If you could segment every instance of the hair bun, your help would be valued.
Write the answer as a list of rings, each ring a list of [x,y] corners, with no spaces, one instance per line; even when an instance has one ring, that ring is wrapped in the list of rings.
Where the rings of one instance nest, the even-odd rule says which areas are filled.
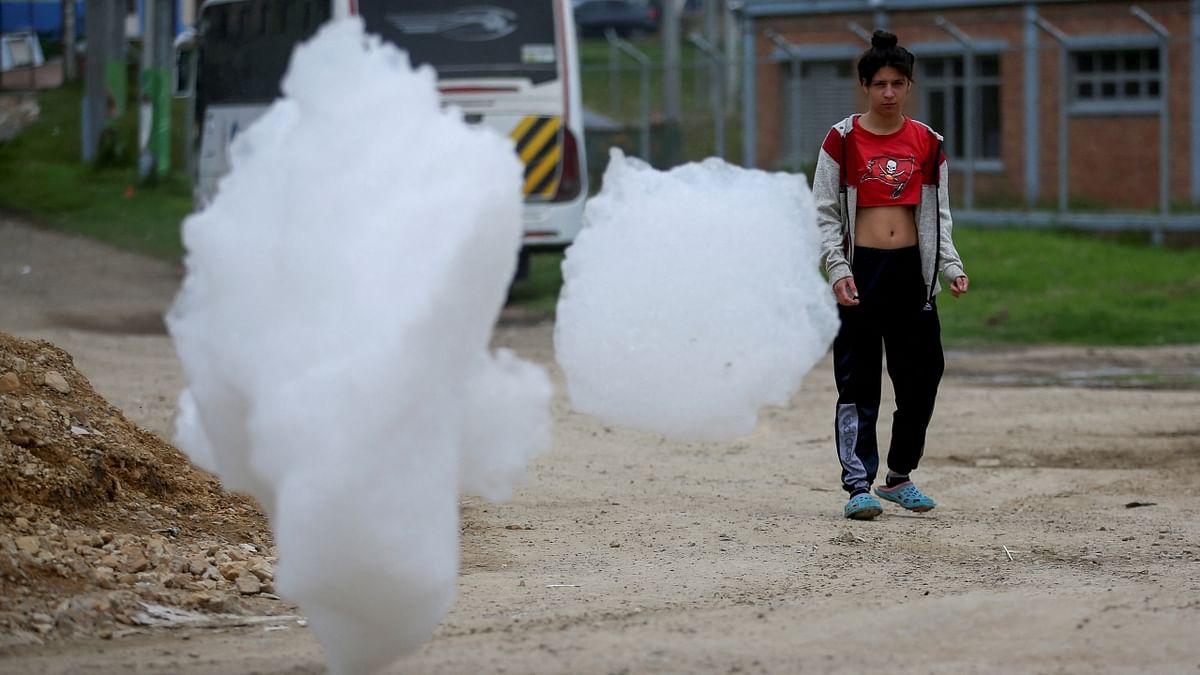
[[[876,30],[872,36],[871,43],[872,47],[876,49],[888,49],[895,48],[898,43],[898,39],[896,35],[884,30]]]

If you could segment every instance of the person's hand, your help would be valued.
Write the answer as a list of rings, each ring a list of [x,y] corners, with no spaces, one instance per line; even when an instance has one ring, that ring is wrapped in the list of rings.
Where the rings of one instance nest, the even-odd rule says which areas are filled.
[[[857,288],[852,277],[843,277],[834,283],[833,289],[837,303],[844,306],[855,306],[859,304]]]
[[[956,298],[968,292],[969,280],[967,276],[963,275],[955,278],[951,284],[950,288],[952,295]]]

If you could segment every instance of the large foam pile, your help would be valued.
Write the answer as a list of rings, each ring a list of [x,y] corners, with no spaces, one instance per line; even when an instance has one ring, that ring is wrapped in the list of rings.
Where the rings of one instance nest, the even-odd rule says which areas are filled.
[[[503,497],[531,454],[549,447],[551,387],[544,371],[505,352],[494,356],[486,349],[515,265],[521,237],[521,166],[509,141],[485,129],[469,128],[455,111],[441,112],[432,69],[411,69],[406,54],[365,35],[358,18],[329,25],[295,53],[281,99],[234,143],[232,169],[209,208],[184,222],[188,274],[168,322],[190,384],[182,396],[176,441],[197,463],[218,473],[228,487],[253,494],[270,515],[279,552],[276,588],[303,608],[335,672],[374,672],[426,640],[452,603],[458,566],[457,508],[460,488]]]
[[[573,408],[610,422],[687,439],[727,439],[751,432],[761,406],[786,404],[803,376],[828,349],[839,325],[835,303],[818,270],[818,237],[813,200],[803,176],[741,169],[714,158],[662,172],[615,150],[603,180],[603,189],[585,208],[586,225],[564,260],[564,287],[559,303],[555,334],[556,357],[564,371]]]

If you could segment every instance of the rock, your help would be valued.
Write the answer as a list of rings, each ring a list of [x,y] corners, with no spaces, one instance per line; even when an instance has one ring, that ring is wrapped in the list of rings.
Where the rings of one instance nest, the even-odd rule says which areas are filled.
[[[192,575],[197,576],[203,575],[208,566],[207,561],[202,558],[194,558],[189,561],[187,571],[191,573]]]
[[[35,445],[35,440],[33,435],[29,433],[27,426],[23,424],[19,428],[7,432],[7,437],[9,441],[15,445],[23,447],[29,447]],[[31,474],[27,468],[22,470],[23,475],[30,476],[37,474],[36,466]]]
[[[184,574],[175,574],[166,580],[164,584],[167,588],[190,589],[194,583],[190,574]]]
[[[244,562],[230,562],[219,566],[220,575],[227,580],[234,581],[248,572]]]
[[[0,394],[7,394],[16,392],[21,389],[21,384],[19,378],[15,372],[7,372],[0,376]]]
[[[254,595],[259,593],[262,589],[261,583],[257,577],[252,574],[246,573],[236,578],[236,586],[239,592],[243,595]]]
[[[262,582],[272,581],[274,575],[273,566],[268,563],[261,561],[252,564],[247,570]]]
[[[71,393],[71,388],[63,376],[56,371],[47,371],[44,376],[44,384],[59,393],[66,395]]]
[[[191,594],[185,602],[190,606],[214,613],[240,613],[241,608],[236,600],[225,593],[208,591],[199,591]]]
[[[23,577],[19,562],[7,554],[0,554],[0,578],[15,580]]]
[[[27,362],[22,358],[18,357],[14,357],[11,362],[12,368],[17,373],[23,373],[27,368]]]
[[[28,519],[23,517],[16,517],[14,520],[14,527],[21,531],[27,531],[29,527],[30,523]]]
[[[150,567],[150,563],[145,556],[138,553],[133,553],[121,567],[121,571],[130,574],[135,574],[144,571]]]
[[[146,552],[149,557],[161,557],[165,555],[167,544],[165,540],[160,537],[156,536],[150,539],[146,544]]]
[[[40,544],[37,536],[22,536],[14,538],[18,550],[31,556],[36,556],[40,549]]]
[[[92,575],[93,580],[102,587],[106,587],[112,582],[115,572],[113,568],[105,566],[98,566],[93,568]]]

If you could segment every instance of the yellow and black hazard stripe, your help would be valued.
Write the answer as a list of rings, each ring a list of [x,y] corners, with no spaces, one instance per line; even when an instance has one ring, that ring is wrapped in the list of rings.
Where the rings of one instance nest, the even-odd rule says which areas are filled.
[[[508,135],[517,143],[516,150],[525,166],[524,177],[524,194],[528,197],[543,198],[548,199],[553,198],[557,190],[560,176],[562,118],[557,116],[525,116]]]

